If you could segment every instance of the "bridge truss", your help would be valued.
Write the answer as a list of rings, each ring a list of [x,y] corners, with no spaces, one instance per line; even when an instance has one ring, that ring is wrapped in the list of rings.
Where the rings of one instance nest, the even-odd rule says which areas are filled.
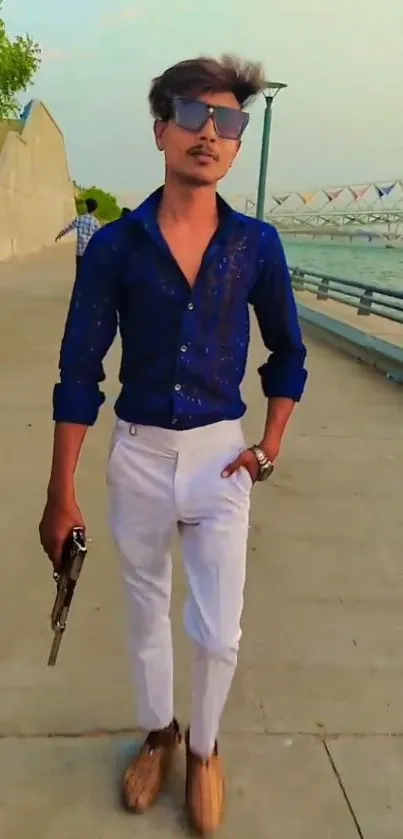
[[[298,213],[267,213],[267,218],[271,221],[284,233],[314,235],[362,237],[368,239],[382,239],[387,243],[394,244],[403,243],[403,208],[402,210],[378,211],[335,212],[327,214],[326,212]]]
[[[399,179],[388,184],[373,183],[361,185],[350,185],[334,188],[323,188],[308,192],[294,192],[281,195],[272,195],[267,198],[265,216],[283,232],[296,235],[361,238],[371,241],[377,239],[393,246],[403,245],[403,180]],[[247,197],[239,197],[236,202],[248,214],[254,214],[256,210],[255,201]]]

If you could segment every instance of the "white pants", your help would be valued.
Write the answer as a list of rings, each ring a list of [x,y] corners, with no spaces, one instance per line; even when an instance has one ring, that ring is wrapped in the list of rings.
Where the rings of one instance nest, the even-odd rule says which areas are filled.
[[[184,565],[189,587],[184,616],[185,628],[195,647],[190,735],[191,748],[202,757],[208,757],[212,751],[235,669],[241,632],[240,623],[243,605],[250,496],[252,479],[244,467],[227,479],[221,477],[222,469],[246,447],[240,421],[226,421],[197,429],[177,431],[145,426],[132,426],[118,419],[113,435],[107,470],[112,534],[122,559],[124,582],[128,600],[129,642],[137,690],[139,726],[147,731],[168,726],[173,718],[173,656],[170,619],[171,573],[170,544],[175,527],[180,524]]]

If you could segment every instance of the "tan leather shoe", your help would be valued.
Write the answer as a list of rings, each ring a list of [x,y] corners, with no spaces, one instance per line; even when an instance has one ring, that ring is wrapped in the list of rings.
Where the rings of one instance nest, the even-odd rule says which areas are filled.
[[[191,825],[197,832],[203,836],[213,833],[219,828],[223,820],[225,800],[225,780],[223,764],[219,756],[217,742],[212,754],[209,759],[203,760],[193,753],[190,748],[188,731],[186,737],[186,800],[188,815]]]
[[[143,813],[153,805],[163,787],[170,769],[175,751],[181,741],[181,736],[178,723],[175,719],[168,728],[150,732],[137,756],[129,765],[124,774],[122,791],[124,804],[128,810],[139,813]]]

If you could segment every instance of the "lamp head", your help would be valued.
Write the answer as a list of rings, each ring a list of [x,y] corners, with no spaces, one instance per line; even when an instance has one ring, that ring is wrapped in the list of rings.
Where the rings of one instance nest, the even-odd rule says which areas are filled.
[[[267,81],[265,88],[261,91],[266,99],[273,100],[278,93],[282,90],[288,87],[288,85],[284,83],[276,82],[271,82]]]

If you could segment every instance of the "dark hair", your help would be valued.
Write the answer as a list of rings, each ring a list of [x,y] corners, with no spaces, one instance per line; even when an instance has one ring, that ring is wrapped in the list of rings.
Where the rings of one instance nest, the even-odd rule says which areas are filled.
[[[121,217],[123,217],[131,212],[130,208],[126,207],[123,207],[121,210]]]
[[[171,105],[173,96],[199,96],[203,93],[214,93],[229,92],[233,93],[241,107],[251,102],[264,88],[267,84],[262,65],[258,63],[243,61],[236,56],[224,55],[220,60],[204,57],[182,61],[169,68],[161,75],[153,79],[148,97],[152,115],[165,121],[171,117]]]
[[[96,200],[93,198],[87,198],[85,202],[88,214],[93,212],[98,209],[98,204]]]

